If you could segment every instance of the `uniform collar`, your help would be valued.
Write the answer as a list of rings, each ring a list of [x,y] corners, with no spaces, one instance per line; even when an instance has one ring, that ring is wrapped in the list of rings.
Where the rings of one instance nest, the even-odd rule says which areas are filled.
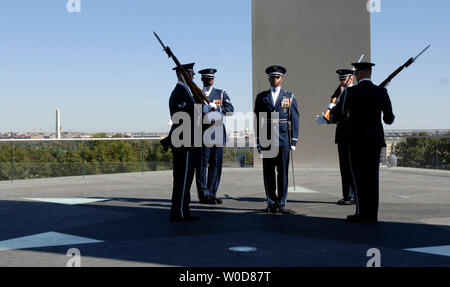
[[[187,84],[186,83],[182,81],[178,81],[178,83],[176,84],[182,85],[184,87],[188,88]]]
[[[213,86],[208,86],[210,87],[203,87],[203,91],[205,92],[209,92],[212,91]]]
[[[371,82],[372,81],[371,78],[364,78],[360,80],[359,83],[364,82],[362,81],[367,81]]]
[[[270,90],[271,93],[275,93],[280,91],[281,90],[281,86],[276,86],[278,87],[271,87]]]

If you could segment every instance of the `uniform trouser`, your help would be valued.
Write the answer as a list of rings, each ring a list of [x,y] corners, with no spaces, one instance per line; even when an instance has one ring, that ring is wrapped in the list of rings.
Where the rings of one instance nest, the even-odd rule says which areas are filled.
[[[197,188],[199,199],[201,199],[207,196],[211,196],[216,197],[221,177],[222,170],[223,154],[223,147],[218,147],[214,146],[209,148],[207,147],[202,148],[200,168],[196,171],[196,178]]]
[[[196,167],[196,171],[195,175],[196,183],[198,198],[200,201],[204,199],[209,195],[209,191],[207,185],[207,181],[206,172],[207,162],[205,165],[204,161],[205,153],[208,153],[208,157],[209,156],[209,152],[206,147],[201,147],[197,159]]]
[[[354,179],[355,184],[356,206],[356,214],[366,219],[377,220],[379,201],[379,167],[381,148],[376,146],[362,146],[350,145],[350,155],[351,169]]]
[[[189,206],[190,200],[190,190],[194,175],[196,166],[196,158],[198,155],[198,148],[183,148],[172,148],[173,162],[173,188],[172,197],[171,216],[176,217],[184,217],[190,214],[190,210]]]
[[[277,156],[273,158],[263,158],[263,169],[264,183],[268,205],[276,205],[284,207],[286,203],[288,190],[288,177],[289,159],[289,155],[290,147],[279,147],[279,151]],[[276,168],[277,175],[274,173]],[[276,192],[278,189],[278,195]]]
[[[352,176],[351,171],[349,153],[349,145],[346,143],[338,143],[337,146],[338,147],[339,163],[341,176],[342,186],[342,191],[344,200],[349,200],[354,197],[354,190],[355,190]],[[349,190],[352,189],[352,191]]]

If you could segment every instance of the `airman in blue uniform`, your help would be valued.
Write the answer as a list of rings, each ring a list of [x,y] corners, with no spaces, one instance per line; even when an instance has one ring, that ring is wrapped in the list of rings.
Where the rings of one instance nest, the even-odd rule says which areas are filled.
[[[316,116],[316,123],[319,125],[327,123],[328,124],[336,124],[335,141],[337,145],[338,151],[339,164],[341,176],[342,190],[343,198],[336,203],[339,205],[351,205],[356,203],[354,193],[355,187],[351,173],[349,153],[349,141],[347,136],[349,123],[347,118],[340,116],[340,113],[335,113],[331,112],[329,122],[322,116]],[[331,102],[328,107],[332,111],[336,104],[332,100],[339,100],[345,92],[346,89],[353,86],[354,75],[353,77],[354,70],[348,69],[340,69],[335,72],[339,75],[340,84],[331,97],[332,104]]]
[[[200,166],[197,170],[196,175],[197,190],[200,203],[205,204],[222,204],[222,200],[216,197],[221,178],[224,146],[226,142],[226,132],[225,127],[222,123],[221,127],[214,129],[210,137],[212,142],[208,142],[209,133],[205,135],[206,141],[202,148],[200,159]],[[209,98],[212,111],[206,115],[206,122],[205,129],[209,128],[217,121],[223,121],[223,117],[234,112],[234,108],[226,91],[219,89],[213,87],[216,69],[209,68],[198,71],[202,75],[201,79],[204,85],[203,92]]]
[[[190,138],[189,142],[181,144],[175,141],[179,140],[173,134],[175,130],[183,124],[187,124],[180,121],[173,121],[169,134],[170,146],[172,150],[173,160],[173,180],[172,203],[170,214],[170,221],[189,221],[198,220],[198,216],[191,214],[189,205],[190,201],[190,190],[198,160],[199,156],[199,147],[194,147],[195,130],[201,128],[201,120],[202,114],[209,112],[210,110],[208,105],[203,105],[200,111],[195,111],[200,105],[196,105],[192,94],[183,76],[178,68],[173,68],[177,71],[178,82],[171,94],[169,101],[169,107],[172,120],[175,114],[180,113],[185,113],[190,121],[190,136],[183,134],[183,138]],[[193,69],[194,63],[183,65],[183,67],[193,80],[194,73]]]
[[[295,150],[298,141],[299,129],[299,113],[296,99],[294,94],[281,88],[283,77],[286,72],[286,68],[276,65],[266,68],[271,88],[257,95],[255,102],[254,111],[257,119],[256,128],[256,141],[258,152],[263,155],[263,175],[268,207],[263,211],[274,213],[279,212],[284,213],[287,199],[288,187],[288,174],[290,155],[290,150]],[[270,140],[269,144],[265,139],[265,134]],[[270,156],[266,156],[266,151],[270,151]]]
[[[351,171],[355,187],[356,207],[356,214],[347,216],[347,220],[351,222],[378,222],[379,194],[379,165],[381,148],[386,146],[383,127],[381,120],[389,125],[393,123],[395,119],[392,109],[390,98],[386,89],[373,84],[371,80],[372,68],[376,64],[365,62],[351,64],[356,68],[356,78],[359,84],[345,90],[344,94],[338,101],[332,112],[346,118],[348,122],[347,134],[349,145],[349,154]]]

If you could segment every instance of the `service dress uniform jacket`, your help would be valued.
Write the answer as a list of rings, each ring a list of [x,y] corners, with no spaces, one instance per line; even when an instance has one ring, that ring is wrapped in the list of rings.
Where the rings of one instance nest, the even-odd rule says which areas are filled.
[[[258,150],[262,151],[269,150],[274,148],[278,150],[277,156],[270,158],[263,158],[263,175],[268,207],[284,207],[287,199],[288,183],[289,153],[291,146],[296,146],[298,139],[300,118],[296,99],[293,93],[281,89],[275,103],[273,101],[271,89],[257,95],[255,102],[254,111],[257,119],[256,128],[256,142]],[[269,146],[265,146],[261,139],[263,129],[267,129],[265,130],[267,137],[273,142]],[[266,124],[262,123],[260,117],[264,112],[267,119]],[[278,112],[278,120],[271,118],[271,112]],[[277,171],[277,177],[275,173],[275,168]]]
[[[190,190],[194,175],[197,161],[199,156],[198,149],[194,147],[194,130],[201,119],[194,118],[195,102],[189,91],[187,86],[179,82],[174,89],[169,100],[169,106],[171,117],[173,117],[176,112],[184,112],[188,114],[191,122],[191,140],[188,146],[175,147],[171,137],[174,130],[179,127],[181,123],[173,123],[169,135],[171,142],[171,146],[173,157],[173,188],[172,195],[171,218],[184,218],[191,215],[189,206],[190,200]],[[199,115],[202,115],[201,110]]]
[[[196,178],[197,188],[199,200],[202,200],[209,196],[216,197],[220,182],[222,172],[223,154],[224,146],[227,140],[225,125],[223,125],[223,129],[219,131],[214,131],[211,137],[214,143],[216,143],[218,139],[223,138],[223,141],[217,144],[211,146],[203,145],[201,154],[200,163],[201,164],[199,169],[197,169]],[[226,91],[212,87],[209,96],[209,100],[217,105],[217,112],[225,117],[227,113],[234,113],[234,108]],[[204,125],[205,130],[211,126],[209,125]]]

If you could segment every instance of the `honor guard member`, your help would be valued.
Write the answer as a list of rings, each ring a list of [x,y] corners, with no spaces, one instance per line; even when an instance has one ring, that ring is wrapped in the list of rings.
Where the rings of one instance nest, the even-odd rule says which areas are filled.
[[[332,113],[330,115],[330,121],[328,121],[322,116],[318,116],[316,121],[318,125],[326,123],[329,124],[336,124],[335,141],[337,145],[342,186],[342,190],[343,198],[336,203],[339,205],[350,205],[355,204],[354,193],[355,189],[351,172],[349,153],[349,145],[347,135],[348,123],[347,119],[341,116],[341,113]],[[353,75],[354,71],[350,69],[340,69],[335,72],[339,75],[339,86],[331,97],[331,102],[334,99],[338,99],[343,95],[346,88],[353,86],[354,77]],[[332,112],[336,104],[330,103],[328,107]]]
[[[356,69],[356,77],[358,85],[348,88],[344,94],[338,101],[334,112],[340,112],[343,116],[347,117],[348,123],[349,150],[351,169],[355,184],[356,208],[356,214],[347,216],[347,220],[351,222],[377,222],[378,218],[379,192],[379,168],[381,148],[386,146],[381,118],[382,112],[384,122],[389,125],[393,123],[395,118],[393,113],[390,99],[386,89],[372,84],[371,77],[373,63],[362,62],[352,64]]]
[[[197,189],[200,203],[205,204],[222,204],[222,200],[216,197],[221,177],[222,169],[224,143],[226,143],[226,132],[224,124],[222,129],[220,131],[214,131],[211,137],[214,143],[203,145],[201,153],[200,168],[197,169],[196,176]],[[213,87],[216,69],[209,68],[198,71],[202,75],[203,89],[205,96],[209,98],[211,111],[208,115],[217,120],[221,120],[228,113],[234,113],[234,108],[226,91],[218,89]],[[220,140],[220,137],[224,139],[218,143],[215,139]],[[214,124],[216,120],[212,120],[211,123]]]
[[[173,131],[183,123],[176,123],[173,121],[169,135],[173,158],[173,181],[172,204],[170,214],[170,221],[189,221],[198,220],[198,216],[192,215],[189,208],[190,198],[190,190],[194,175],[195,170],[199,155],[198,148],[194,148],[194,130],[199,123],[201,123],[201,118],[198,119],[194,118],[194,115],[202,116],[202,111],[194,113],[194,109],[196,108],[193,96],[180,70],[176,66],[175,70],[178,78],[178,82],[171,95],[169,101],[169,107],[172,120],[174,113],[183,112],[189,115],[191,129],[190,133],[191,142],[186,145],[182,145],[178,147],[173,142],[177,139],[172,138]],[[195,74],[193,70],[194,63],[182,65],[192,79]],[[203,105],[203,114],[209,111],[207,105]],[[183,135],[183,137],[190,135]]]
[[[269,90],[258,94],[256,98],[254,111],[257,119],[257,125],[256,140],[258,152],[263,154],[265,150],[272,150],[275,148],[277,152],[275,157],[268,158],[262,157],[264,183],[268,207],[263,211],[272,213],[279,212],[284,213],[287,198],[289,158],[290,149],[294,150],[298,141],[299,125],[299,115],[296,98],[294,94],[281,88],[283,77],[286,72],[286,68],[275,65],[267,68],[266,73],[271,86]],[[262,128],[268,128],[264,132],[268,138],[272,136],[271,142],[275,143],[275,147],[270,146],[268,147],[261,145]],[[260,126],[260,113],[266,113],[268,122],[267,125]],[[278,112],[278,119],[271,119],[271,112]],[[273,126],[278,132],[271,132]],[[278,137],[275,141],[273,137]]]

